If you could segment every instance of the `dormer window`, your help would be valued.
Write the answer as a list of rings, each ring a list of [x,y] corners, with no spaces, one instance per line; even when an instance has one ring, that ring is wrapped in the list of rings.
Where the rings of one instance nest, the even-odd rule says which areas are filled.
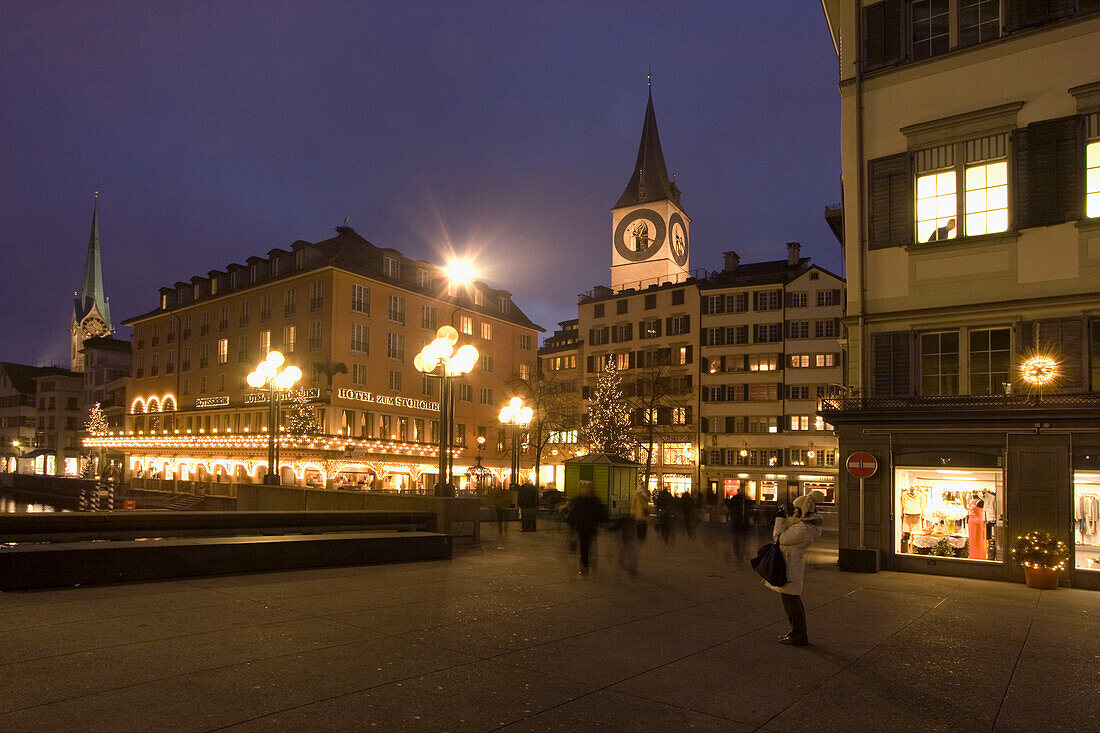
[[[480,306],[484,305],[484,295],[482,291],[477,288],[473,288],[473,300],[475,305]]]
[[[384,272],[386,276],[396,279],[400,277],[400,261],[397,257],[386,256],[384,259]]]
[[[509,302],[507,297],[501,297],[499,300],[499,308],[502,313],[508,313],[509,309]]]
[[[167,303],[168,299],[167,294],[162,294],[161,297],[161,309],[167,309]]]
[[[201,297],[201,290],[200,286],[197,282],[193,287],[193,298],[197,300]]]
[[[212,277],[210,281],[210,288],[212,294],[217,294],[218,290],[218,281],[216,277]]]
[[[272,277],[277,277],[279,274],[279,263],[280,261],[278,257],[273,257],[270,262],[270,273]]]
[[[249,266],[249,274],[250,282],[255,283],[258,279],[259,273],[258,264],[253,264]]]
[[[300,249],[295,251],[293,256],[294,266],[295,270],[300,270],[302,268],[304,259],[304,250]]]
[[[233,289],[239,286],[239,271],[233,271],[230,275],[230,285]]]

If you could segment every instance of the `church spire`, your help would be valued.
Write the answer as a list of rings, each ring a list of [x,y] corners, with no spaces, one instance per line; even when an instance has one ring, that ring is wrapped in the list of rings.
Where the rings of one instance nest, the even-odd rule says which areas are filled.
[[[98,191],[96,191],[93,207],[93,217],[86,259],[82,288],[74,305],[74,320],[79,323],[94,310],[97,310],[100,317],[105,323],[108,331],[113,331],[110,319],[109,308],[103,292],[103,284],[98,223]]]
[[[646,77],[649,85],[649,95],[636,164],[632,175],[622,195],[616,204],[616,208],[669,199],[679,207],[680,192],[669,176],[659,138],[652,97],[651,73]]]

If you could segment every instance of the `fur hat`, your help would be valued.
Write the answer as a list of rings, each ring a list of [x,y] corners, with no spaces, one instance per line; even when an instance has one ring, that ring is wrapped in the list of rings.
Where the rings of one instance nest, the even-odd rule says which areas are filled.
[[[817,503],[824,499],[824,494],[816,490],[804,495],[796,498],[792,503],[795,508],[801,511],[802,516],[806,516],[815,512]]]

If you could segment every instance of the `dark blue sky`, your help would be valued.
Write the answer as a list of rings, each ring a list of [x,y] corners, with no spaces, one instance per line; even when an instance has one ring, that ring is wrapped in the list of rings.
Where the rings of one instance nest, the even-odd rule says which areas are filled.
[[[785,241],[800,240],[805,254],[839,273],[840,249],[823,220],[824,205],[839,200],[839,106],[835,57],[819,4],[802,0],[695,2],[279,2],[6,2],[0,5],[0,243],[5,257],[0,273],[0,359],[36,362],[66,358],[72,294],[80,285],[94,189],[100,190],[100,224],[106,286],[115,322],[155,307],[158,288],[294,242],[327,238],[344,218],[372,243],[438,262],[446,251],[474,252],[488,283],[510,290],[528,314],[547,329],[576,314],[576,295],[609,280],[610,212],[632,172],[646,101],[646,72],[651,66],[656,113],[669,170],[676,175],[692,225],[692,268],[717,269],[724,250],[736,249],[745,261],[785,257]]]

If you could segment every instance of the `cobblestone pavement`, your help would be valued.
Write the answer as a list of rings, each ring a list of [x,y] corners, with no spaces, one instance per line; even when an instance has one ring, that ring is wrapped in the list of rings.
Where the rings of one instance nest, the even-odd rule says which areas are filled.
[[[1100,720],[1100,593],[1062,589],[1042,592],[1012,584],[896,573],[857,575],[836,571],[827,548],[814,554],[805,592],[812,646],[792,649],[774,641],[785,629],[780,601],[746,567],[731,560],[724,533],[701,533],[666,546],[650,534],[635,577],[617,566],[618,543],[605,534],[598,545],[599,567],[582,578],[561,534],[549,528],[525,535],[514,528],[502,539],[488,526],[481,548],[459,549],[451,561],[259,574],[125,585],[0,594],[0,731],[261,731],[284,730],[486,731],[873,730],[1089,730]]]

